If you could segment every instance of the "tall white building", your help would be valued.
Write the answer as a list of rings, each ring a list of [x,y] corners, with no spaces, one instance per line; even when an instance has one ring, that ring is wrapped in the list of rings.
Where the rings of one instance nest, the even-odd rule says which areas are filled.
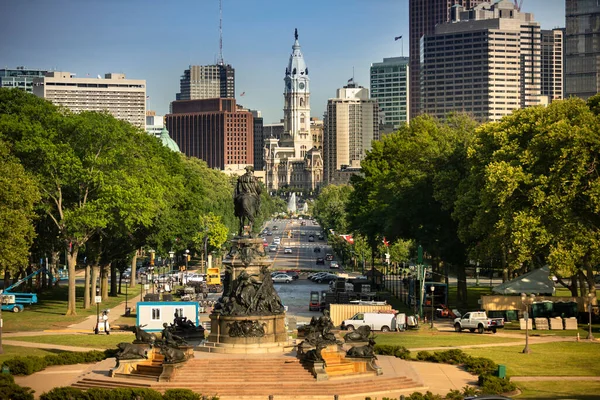
[[[452,22],[436,25],[435,34],[423,36],[421,40],[421,62],[420,73],[421,85],[420,108],[423,112],[443,119],[449,112],[466,112],[479,121],[498,120],[519,108],[543,104],[541,88],[541,35],[539,23],[535,22],[532,14],[520,12],[511,0],[501,0],[493,4],[483,3],[466,12],[458,5],[452,14],[455,18]]]
[[[370,73],[370,81],[371,97],[379,102],[380,119],[381,123],[385,125],[389,125],[396,129],[403,123],[409,123],[409,57],[393,57],[391,58],[384,58],[382,62],[375,63],[371,64]]]
[[[310,86],[309,71],[301,50],[296,29],[295,39],[285,72],[284,83],[284,107],[283,132],[280,138],[272,137],[265,135],[265,155],[266,183],[269,190],[276,190],[285,186],[303,189],[310,193],[316,189],[322,181],[322,161],[321,152],[314,146],[311,131],[310,104]]]
[[[368,89],[352,83],[337,90],[336,98],[329,99],[324,124],[323,154],[324,162],[324,178],[325,184],[338,184],[347,183],[352,175],[360,170],[360,163],[364,159],[366,152],[372,148],[372,142],[379,139],[378,101],[370,98]]]
[[[127,79],[124,74],[107,73],[104,78],[77,78],[69,72],[51,71],[43,77],[34,78],[33,85],[33,94],[46,99],[57,105],[65,106],[73,112],[90,111],[107,111],[116,118],[127,121],[138,127],[145,128],[146,106],[146,81]]]

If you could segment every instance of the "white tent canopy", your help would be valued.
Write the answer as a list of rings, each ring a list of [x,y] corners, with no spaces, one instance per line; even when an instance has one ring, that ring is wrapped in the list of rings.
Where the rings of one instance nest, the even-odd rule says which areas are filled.
[[[510,281],[505,282],[493,288],[491,292],[498,294],[518,294],[522,293],[529,294],[538,294],[555,295],[555,290],[554,283],[550,276],[550,270],[548,266],[543,267],[524,274]]]

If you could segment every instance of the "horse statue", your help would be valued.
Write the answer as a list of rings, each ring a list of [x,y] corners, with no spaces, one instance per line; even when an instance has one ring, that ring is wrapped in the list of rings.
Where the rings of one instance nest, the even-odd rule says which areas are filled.
[[[234,203],[235,215],[239,220],[239,230],[238,235],[242,236],[244,232],[244,226],[250,226],[250,231],[251,231],[257,214],[259,213],[260,207],[260,197],[262,189],[258,181],[254,175],[254,168],[251,166],[246,166],[246,173],[238,178],[234,196]]]

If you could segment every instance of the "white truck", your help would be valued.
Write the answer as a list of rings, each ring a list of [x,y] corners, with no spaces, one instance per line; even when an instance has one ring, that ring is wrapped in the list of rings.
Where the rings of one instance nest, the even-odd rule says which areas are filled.
[[[468,329],[471,333],[476,331],[481,334],[485,331],[490,331],[495,334],[498,328],[499,329],[504,327],[504,318],[488,318],[486,312],[469,312],[454,320],[454,327],[456,332],[460,332],[464,329]]]
[[[395,314],[389,313],[380,313],[358,312],[350,319],[343,321],[343,323],[348,331],[352,331],[358,328],[358,327],[367,325],[373,330],[380,330],[383,332],[396,331],[396,318]]]

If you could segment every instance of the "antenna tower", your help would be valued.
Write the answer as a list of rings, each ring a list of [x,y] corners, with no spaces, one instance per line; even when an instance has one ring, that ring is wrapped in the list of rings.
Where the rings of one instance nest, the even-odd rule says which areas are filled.
[[[223,50],[222,29],[222,0],[219,0],[219,51],[218,62],[217,60],[218,65],[222,65],[224,64],[223,55]]]

